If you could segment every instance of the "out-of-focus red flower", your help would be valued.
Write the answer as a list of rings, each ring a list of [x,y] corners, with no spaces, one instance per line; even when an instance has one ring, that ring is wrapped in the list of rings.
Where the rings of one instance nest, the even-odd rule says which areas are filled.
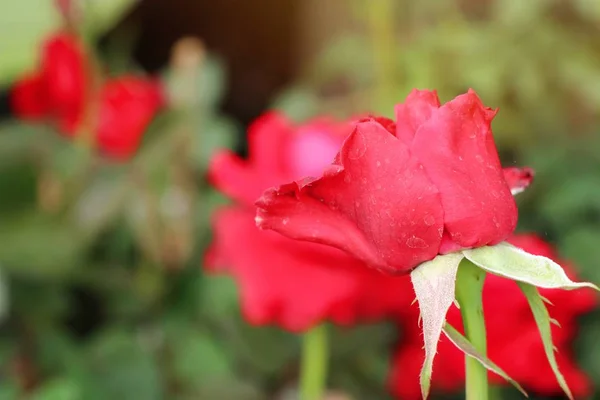
[[[334,157],[342,142],[352,129],[350,125],[319,119],[296,127],[280,114],[270,113],[257,120],[249,130],[249,159],[243,160],[229,152],[222,152],[213,159],[210,170],[210,178],[218,188],[235,200],[235,205],[221,209],[214,216],[213,223],[215,236],[213,245],[206,258],[208,269],[232,274],[240,288],[242,309],[247,319],[254,324],[276,324],[290,331],[302,331],[324,320],[329,320],[339,324],[350,324],[358,320],[374,320],[408,307],[413,297],[410,281],[397,277],[388,277],[365,267],[362,262],[337,249],[319,244],[295,241],[273,232],[259,230],[255,224],[254,200],[267,188],[280,182],[321,173]]]
[[[514,281],[493,275],[488,275],[484,286],[483,299],[488,341],[488,356],[518,382],[528,389],[540,394],[549,395],[562,393],[546,358],[542,342],[534,319],[526,299]],[[540,289],[541,294],[553,303],[549,308],[550,315],[560,323],[562,327],[552,326],[553,341],[558,350],[556,354],[559,367],[575,397],[579,398],[587,395],[591,389],[589,380],[576,364],[569,346],[576,334],[576,317],[593,309],[596,304],[595,294],[590,290],[571,291]],[[422,335],[417,327],[418,309],[415,304],[402,320],[403,340],[395,355],[389,380],[391,389],[398,399],[420,399],[419,374],[424,358]],[[438,346],[432,382],[433,389],[443,393],[455,391],[463,388],[465,379],[464,356],[447,338],[442,338]],[[508,241],[530,253],[548,257],[560,263],[571,278],[575,278],[572,267],[560,259],[549,245],[534,235],[513,235]],[[453,326],[462,331],[460,311],[452,306],[446,318]],[[491,381],[498,384],[506,384],[503,379],[490,372]]]
[[[67,34],[60,34],[52,37],[44,44],[42,53],[40,73],[41,77],[41,97],[46,104],[51,118],[59,122],[63,133],[70,136],[76,133],[76,128],[83,115],[88,88],[88,68],[86,56],[81,44],[75,36]]]
[[[48,113],[46,102],[42,101],[42,97],[40,92],[42,77],[38,74],[32,74],[22,78],[14,84],[11,90],[9,98],[10,108],[13,115],[23,120],[36,121],[44,119]]]
[[[61,33],[52,37],[44,43],[40,64],[37,71],[26,76],[17,82],[11,90],[10,101],[13,114],[20,119],[32,121],[48,120],[54,123],[63,135],[73,137],[78,133],[85,117],[87,101],[90,100],[88,66],[84,50],[76,37],[66,33]],[[155,114],[164,103],[164,96],[161,85],[157,80],[131,76],[124,76],[104,82],[99,91],[99,111],[95,131],[97,145],[104,154],[115,157],[124,158],[131,156],[137,148],[145,130]]]
[[[118,158],[127,158],[133,155],[138,147],[146,129],[159,109],[164,105],[164,96],[162,87],[159,81],[133,76],[124,76],[113,80],[109,80],[103,85],[100,96],[100,107],[96,138],[96,144],[103,154]]]
[[[382,118],[365,119],[358,123],[333,161],[318,178],[303,179],[267,190],[258,202],[257,224],[262,228],[274,230],[291,238],[325,244],[344,250],[376,268],[398,274],[406,274],[419,264],[436,256],[462,249],[496,244],[506,239],[514,230],[517,220],[517,208],[501,167],[489,124],[496,112],[484,106],[473,90],[441,106],[436,92],[414,90],[404,102],[396,106],[396,123]]]

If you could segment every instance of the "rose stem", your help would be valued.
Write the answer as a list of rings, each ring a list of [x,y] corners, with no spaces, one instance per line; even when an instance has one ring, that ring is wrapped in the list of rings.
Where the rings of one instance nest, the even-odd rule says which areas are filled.
[[[464,259],[460,264],[457,275],[456,295],[460,308],[466,337],[480,353],[486,354],[486,331],[483,311],[482,298],[482,294],[485,275],[485,271],[481,269],[466,259]],[[488,400],[488,387],[487,370],[475,359],[471,357],[466,357],[465,363],[466,371],[466,400]]]
[[[326,383],[328,352],[327,327],[322,324],[311,329],[303,335],[302,353],[300,383],[300,400],[321,400]]]

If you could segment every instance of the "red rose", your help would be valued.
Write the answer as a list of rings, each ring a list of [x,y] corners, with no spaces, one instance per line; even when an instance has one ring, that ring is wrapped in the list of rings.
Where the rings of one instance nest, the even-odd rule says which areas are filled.
[[[76,127],[83,115],[86,100],[88,80],[87,61],[84,50],[77,38],[68,34],[61,34],[51,37],[43,46],[40,72],[41,78],[41,91],[40,96],[47,105],[48,111],[53,119],[59,121],[62,128],[62,132],[70,136],[76,133]]]
[[[288,330],[300,332],[326,319],[342,325],[353,323],[358,319],[377,319],[408,307],[413,298],[410,281],[402,278],[390,278],[365,267],[362,262],[337,249],[319,244],[295,241],[273,232],[259,230],[255,224],[254,200],[269,186],[308,175],[318,175],[331,161],[344,139],[352,130],[352,126],[320,119],[296,127],[280,114],[270,113],[257,120],[249,130],[249,160],[243,160],[228,152],[222,152],[214,157],[210,170],[210,178],[217,187],[235,200],[235,205],[221,209],[213,216],[214,242],[206,258],[207,266],[211,270],[229,273],[235,278],[240,288],[242,309],[247,319],[254,324],[274,323]]]
[[[60,33],[51,37],[43,44],[41,60],[37,71],[29,74],[14,85],[11,91],[11,108],[14,115],[24,120],[34,120],[51,115],[66,125],[74,125],[81,114],[85,95],[86,77],[86,65],[84,53],[76,37],[65,33]]]
[[[88,100],[88,88],[87,63],[84,51],[75,37],[67,34],[59,34],[50,38],[44,45],[39,70],[18,81],[12,88],[10,96],[11,109],[14,115],[24,120],[36,121],[44,119],[52,121],[65,136],[73,137],[79,130],[86,111],[85,107]],[[131,156],[137,148],[145,130],[158,110],[165,103],[162,88],[158,81],[130,76],[126,76],[104,82],[99,93],[99,113],[96,128],[96,143],[103,153],[118,158],[125,158]]]
[[[495,111],[485,107],[472,90],[441,106],[435,92],[413,90],[404,104],[396,105],[396,123],[383,119],[365,119],[357,124],[333,162],[319,178],[300,180],[266,191],[258,202],[257,224],[262,228],[275,230],[291,238],[325,244],[341,249],[379,269],[401,274],[409,273],[415,266],[436,256],[461,249],[496,244],[506,239],[514,230],[517,220],[517,209],[511,192],[504,178],[490,127]]]
[[[117,158],[127,158],[133,155],[138,147],[147,127],[164,103],[164,97],[161,84],[156,80],[132,76],[124,76],[105,82],[100,92],[100,107],[96,138],[96,144],[102,153]]]
[[[12,114],[20,119],[32,121],[38,121],[44,119],[48,113],[48,109],[46,102],[42,101],[42,96],[40,96],[40,90],[42,83],[42,78],[38,73],[26,76],[22,78],[14,84],[10,91],[9,98],[9,106]]]
[[[514,379],[525,387],[540,394],[549,395],[562,393],[547,360],[537,326],[526,299],[514,281],[493,275],[488,275],[484,286],[483,299],[488,341],[488,356]],[[569,292],[560,290],[540,289],[541,294],[553,303],[549,308],[550,315],[560,322],[561,327],[552,326],[553,343],[558,349],[556,355],[559,367],[575,397],[586,396],[591,389],[589,379],[576,365],[569,347],[576,333],[576,320],[578,316],[593,309],[596,303],[596,296],[588,289]],[[420,399],[419,374],[424,357],[422,335],[417,327],[418,309],[415,304],[401,322],[404,334],[404,339],[394,357],[390,380],[391,389],[399,399]],[[447,338],[441,338],[433,372],[432,387],[439,392],[456,391],[463,387],[465,379],[464,356]],[[530,253],[549,257],[560,263],[571,278],[575,277],[570,266],[559,259],[549,245],[533,235],[514,235],[508,241]],[[446,318],[453,326],[462,331],[462,324],[459,310],[452,306]],[[489,375],[493,383],[506,384],[505,380],[493,374]]]

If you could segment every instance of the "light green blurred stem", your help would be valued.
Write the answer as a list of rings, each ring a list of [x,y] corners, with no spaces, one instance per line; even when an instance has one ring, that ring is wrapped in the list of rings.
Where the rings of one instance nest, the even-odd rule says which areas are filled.
[[[466,259],[464,259],[459,266],[457,277],[456,292],[456,297],[459,303],[465,332],[465,335],[479,352],[486,355],[486,331],[484,319],[482,300],[482,292],[486,272]],[[466,357],[466,400],[488,400],[488,387],[487,370],[475,359],[470,357]]]
[[[394,57],[396,54],[396,50],[394,28],[394,0],[376,0],[378,1],[365,2],[366,12],[368,19],[368,28],[373,54],[374,71],[373,104],[376,108],[380,105],[387,107],[389,103],[393,100],[393,92],[395,85],[394,72]]]
[[[325,325],[318,325],[303,335],[303,340],[300,381],[300,400],[321,400],[326,386],[328,355],[328,346],[327,329]]]

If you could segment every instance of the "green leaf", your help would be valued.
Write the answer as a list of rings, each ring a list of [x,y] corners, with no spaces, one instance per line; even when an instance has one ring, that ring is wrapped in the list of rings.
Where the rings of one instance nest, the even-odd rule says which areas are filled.
[[[135,5],[138,3],[138,0],[105,0],[101,1],[88,1],[82,2],[85,7],[84,11],[85,21],[85,30],[94,36],[101,35],[118,23],[121,18]]]
[[[156,333],[145,327],[134,331],[123,329],[107,330],[100,333],[96,341],[92,342],[90,350],[85,359],[87,364],[85,370],[88,383],[85,387],[85,394],[80,397],[89,400],[120,399],[133,399],[156,400],[164,398],[162,380],[158,364],[153,359],[151,350],[153,341]]]
[[[468,356],[473,358],[480,362],[484,367],[500,376],[509,382],[519,390],[524,396],[528,397],[528,395],[522,387],[498,366],[489,359],[486,355],[482,354],[473,346],[469,340],[453,327],[450,324],[446,323],[443,330],[444,333],[456,347]]]
[[[77,400],[81,398],[81,390],[76,381],[65,379],[57,379],[46,383],[31,396],[29,400]]]
[[[536,255],[529,254],[523,250],[504,242],[494,246],[486,246],[474,249],[463,250],[464,256],[472,262],[488,272],[511,279],[531,284],[538,287],[547,288],[559,288],[569,290],[585,287],[589,287],[600,290],[597,286],[591,283],[585,282],[578,283],[570,280],[560,265],[548,258]]]
[[[34,278],[61,278],[65,276],[78,266],[83,248],[80,236],[76,230],[56,219],[43,215],[32,210],[20,214],[9,219],[4,219],[0,224],[0,260],[7,271],[12,274],[17,274]]]
[[[559,370],[555,356],[551,333],[551,321],[552,321],[546,308],[542,297],[535,286],[522,282],[518,282],[519,286],[527,299],[539,330],[543,342],[545,353],[559,384],[567,396],[572,400],[573,398],[572,394],[563,376]]]
[[[420,380],[423,399],[427,398],[429,391],[433,362],[448,310],[455,300],[455,294],[456,276],[460,262],[464,257],[459,252],[445,255],[440,255],[430,261],[423,263],[411,272],[411,279],[419,305],[422,321],[425,346],[425,361],[421,371]]]
[[[0,83],[4,84],[26,69],[32,69],[38,56],[39,45],[43,38],[60,25],[60,19],[54,8],[54,1],[23,0],[17,2],[3,3],[0,13],[0,54],[2,54],[2,63],[0,63]]]

